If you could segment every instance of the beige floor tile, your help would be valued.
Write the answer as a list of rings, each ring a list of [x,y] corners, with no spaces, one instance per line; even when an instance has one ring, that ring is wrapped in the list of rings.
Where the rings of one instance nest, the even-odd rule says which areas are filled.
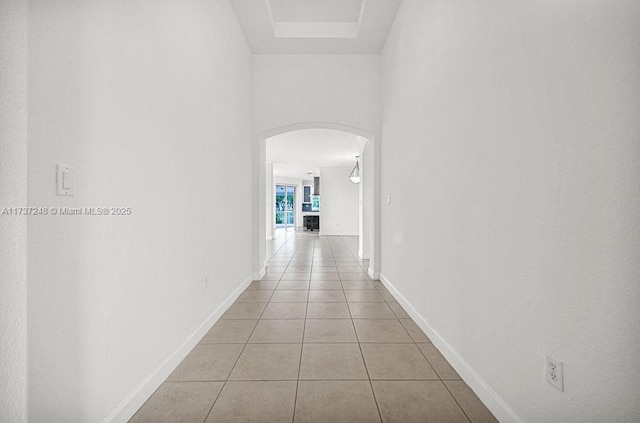
[[[336,257],[334,258],[337,264],[343,263],[342,264],[350,263],[354,265],[358,265],[358,261],[354,258],[352,257]]]
[[[296,380],[298,375],[301,351],[301,344],[247,344],[229,377],[229,380]]]
[[[277,290],[308,290],[309,288],[309,282],[308,280],[306,281],[280,281],[277,286]]]
[[[309,280],[310,278],[310,272],[308,273],[292,272],[285,272],[282,276],[281,280],[294,280],[292,281],[301,280]]]
[[[359,264],[355,263],[349,263],[345,264],[341,262],[336,264],[337,269],[341,272],[363,272],[364,270]]]
[[[309,302],[323,302],[327,303],[332,302],[346,302],[345,296],[342,290],[310,290],[309,293]]]
[[[381,343],[389,342],[392,343],[397,343],[412,342],[412,340],[404,328],[397,319],[353,319],[358,338],[360,342]]]
[[[206,423],[246,423],[250,422],[261,423],[291,423],[293,416],[296,392],[296,381],[250,381],[234,382],[230,381],[226,383],[209,416]]]
[[[259,318],[268,303],[264,303],[236,303],[232,304],[229,308],[221,317],[221,319],[247,319],[254,320]]]
[[[399,319],[411,318],[410,317],[410,316],[402,307],[399,303],[387,303],[392,310]]]
[[[250,285],[248,286],[247,290],[274,290],[278,284],[278,281],[265,281],[261,280],[259,281],[252,281]]]
[[[397,303],[397,301],[393,295],[388,291],[386,289],[384,290],[378,290],[378,292],[383,298],[386,302],[391,303]]]
[[[305,328],[304,339],[304,343],[344,343],[357,342],[356,336],[351,319],[307,319]]]
[[[301,343],[302,341],[304,328],[304,320],[285,319],[286,320],[267,320],[263,319],[258,322],[249,340],[249,343]]]
[[[272,303],[267,304],[261,319],[305,319],[307,303]]]
[[[342,290],[342,286],[341,282],[337,280],[333,281],[318,281],[312,280],[310,283],[310,289],[313,290],[320,289],[320,290],[324,289],[329,290]]]
[[[386,303],[349,303],[349,307],[351,315],[351,317],[355,319],[360,318],[383,318],[392,319],[396,317],[389,307]]]
[[[311,281],[319,281],[324,280],[329,281],[333,280],[334,281],[339,281],[340,279],[338,274],[336,273],[313,273],[311,276]]]
[[[225,381],[244,346],[243,344],[198,344],[187,356],[167,379],[167,381]]]
[[[348,302],[378,302],[383,303],[384,301],[382,297],[378,293],[376,289],[370,290],[363,289],[347,290],[345,288],[345,295]]]
[[[267,265],[265,268],[266,272],[273,273],[284,273],[288,267],[287,265],[281,266],[277,266]]]
[[[312,268],[312,270],[318,268],[329,268],[334,270],[332,271],[336,271],[336,266],[334,262],[314,262]]]
[[[372,281],[348,281],[344,280],[340,283],[342,283],[343,289],[348,290],[376,290],[371,282]]]
[[[312,269],[312,267],[310,263],[308,265],[304,265],[297,263],[295,264],[290,264],[287,268],[285,272],[288,273],[310,273]]]
[[[431,342],[429,339],[422,331],[412,319],[400,319],[401,324],[403,325],[413,340],[417,343],[424,343]]]
[[[384,423],[414,423],[435,422],[458,423],[468,423],[467,418],[443,384],[439,381],[372,381],[373,387],[382,418]]]
[[[328,273],[337,274],[338,272],[336,268],[332,267],[318,266],[314,266],[312,270],[312,274],[317,273]]]
[[[266,281],[270,280],[273,281],[273,280],[277,281],[281,279],[283,275],[284,274],[280,272],[274,273],[276,272],[266,272],[264,276],[260,279]]]
[[[437,380],[438,377],[418,348],[415,344],[391,344],[387,343],[381,344],[374,344],[364,343],[360,345],[371,380]]]
[[[367,372],[362,357],[359,345],[355,343],[347,344],[304,344],[302,352],[300,379],[313,380],[368,380]]]
[[[210,343],[218,344],[225,343],[246,343],[258,320],[218,320],[203,338],[200,342],[201,344]]]
[[[244,303],[251,302],[253,303],[268,302],[274,290],[246,290],[240,294],[235,303]]]
[[[313,257],[313,266],[315,266],[319,264],[330,264],[335,266],[336,265],[335,261],[332,257],[328,256],[330,257]]]
[[[160,387],[147,401],[129,422],[134,423],[173,423],[177,422],[190,423],[202,423],[223,386],[223,382],[165,382]]]
[[[306,303],[309,291],[305,290],[276,290],[272,296],[270,302],[273,303],[280,303],[284,302],[295,303]]]
[[[386,289],[383,283],[379,281],[372,281],[372,283],[376,289],[381,289],[379,290]]]
[[[433,368],[441,379],[454,380],[460,379],[460,377],[457,373],[432,343],[417,343],[418,346]]]
[[[361,272],[340,272],[340,279],[343,281],[352,280],[356,281],[354,280],[368,281],[369,279],[368,275],[363,271],[359,271]]]
[[[379,415],[371,389],[370,383],[366,381],[299,381],[294,423],[367,423],[380,422]]]
[[[309,319],[334,319],[338,318],[347,319],[351,317],[346,303],[316,303],[310,302],[307,307],[307,313],[306,317]]]
[[[446,386],[472,423],[498,423],[498,421],[484,404],[480,400],[465,382],[461,380],[448,380],[443,382]]]

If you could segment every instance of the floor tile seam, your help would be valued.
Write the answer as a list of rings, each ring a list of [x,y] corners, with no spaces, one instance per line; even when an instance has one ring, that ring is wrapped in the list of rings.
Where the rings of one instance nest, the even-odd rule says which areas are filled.
[[[210,408],[205,417],[202,421],[202,423],[206,423],[206,422],[210,415],[213,409],[223,390],[226,385],[226,381],[225,381],[217,394]]]
[[[426,355],[420,348],[418,344],[409,333],[409,336],[413,343],[420,353],[425,359],[427,363],[433,372],[438,378],[438,380],[442,381],[442,379],[439,374],[439,372],[437,372],[432,364]],[[404,326],[401,321],[400,323],[404,329]],[[406,330],[408,334],[408,332],[405,327],[405,332]],[[399,322],[401,319],[398,318]],[[430,343],[432,342],[427,342]]]
[[[444,381],[440,380],[442,384],[451,397],[465,416],[467,419],[469,423],[473,423],[470,417],[459,402],[455,396]]]
[[[370,375],[366,360],[365,360],[360,341],[351,312],[351,310],[349,306],[347,302],[347,307],[349,311],[349,315],[351,316],[351,321],[356,338],[358,342],[358,348],[360,352],[363,363],[367,376],[370,388],[378,414],[381,423],[382,421],[382,417],[379,405],[375,393],[371,379],[371,375]],[[346,299],[346,293],[342,292],[345,296]],[[344,286],[343,289],[344,292]]]
[[[294,400],[294,406],[292,416],[292,423],[296,422],[295,421],[295,416],[297,405],[298,390],[301,368],[303,349],[303,343],[301,343],[300,350],[300,354],[298,371],[296,383],[296,388]],[[303,327],[302,340],[304,343],[304,339],[306,330],[306,324],[308,309],[309,290],[307,290],[307,301],[305,305],[304,322]],[[315,245],[314,248],[315,251]],[[312,267],[313,270],[313,264]]]
[[[241,356],[246,348],[248,340],[250,339],[254,332],[261,318],[258,318],[255,323],[252,330],[247,339],[247,342],[245,342],[233,365],[229,371],[224,381],[222,386],[208,412],[207,415],[203,421],[205,423],[212,411],[227,383]],[[261,316],[264,312],[264,308],[261,314]],[[236,345],[241,345],[239,344],[233,344]]]

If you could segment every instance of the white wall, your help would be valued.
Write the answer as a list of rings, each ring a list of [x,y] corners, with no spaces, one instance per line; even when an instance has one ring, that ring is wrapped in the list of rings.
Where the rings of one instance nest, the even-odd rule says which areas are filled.
[[[273,171],[274,171],[272,162],[267,162],[266,167],[266,194],[265,192],[266,200],[266,239],[269,240],[273,239],[274,234],[275,220],[274,199],[275,193],[274,191],[275,187],[273,180]]]
[[[348,178],[353,168],[320,168],[320,231],[322,235],[358,235],[359,217],[359,184],[353,184]]]
[[[251,98],[251,54],[228,1],[71,0],[62,2],[36,1],[29,3],[29,202],[31,206],[132,207],[131,216],[55,216],[32,218],[29,223],[29,419],[34,422],[70,422],[125,421],[168,374],[222,310],[218,309],[251,277],[250,252],[252,220],[247,194],[251,188]],[[75,197],[59,197],[54,192],[54,170],[57,163],[75,167]]]
[[[19,423],[27,421],[27,284],[27,216],[0,215],[0,423]],[[27,6],[25,0],[2,0],[0,6],[0,210],[6,207],[27,207]]]
[[[371,168],[373,177],[368,180],[372,187],[365,190],[364,202],[367,209],[375,210],[371,217],[372,222],[363,226],[368,230],[373,230],[380,211],[375,197],[379,191],[379,174],[372,169],[377,168],[380,119],[380,57],[376,55],[253,55],[253,118],[254,140],[258,146],[252,160],[256,170],[254,196],[264,203],[265,188],[264,173],[266,157],[265,152],[265,139],[287,130],[315,128],[324,128],[344,130],[372,139],[371,150]],[[261,226],[266,212],[262,209],[255,209],[253,220],[259,224],[255,234],[254,267],[258,270],[264,266],[265,255],[264,238],[265,228]],[[376,270],[379,266],[379,236],[367,236],[371,243],[370,249],[373,253],[371,264]]]
[[[393,202],[382,209],[383,274],[413,307],[413,313],[502,421],[551,422],[631,422],[640,419],[640,283],[640,57],[640,3],[634,0],[569,2],[495,0],[487,2],[405,0],[383,51],[382,198],[391,193]],[[543,380],[544,353],[564,362],[565,393],[557,391]],[[490,395],[492,390],[507,404],[504,408]]]
[[[325,122],[346,125],[374,134],[378,133],[380,116],[379,77],[379,56],[375,55],[255,55],[253,59],[254,103],[254,129],[259,133],[294,124],[310,122]]]

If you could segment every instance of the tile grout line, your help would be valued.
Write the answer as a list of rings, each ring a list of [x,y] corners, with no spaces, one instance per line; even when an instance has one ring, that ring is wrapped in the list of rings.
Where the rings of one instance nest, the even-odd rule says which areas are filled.
[[[402,344],[413,344],[419,351],[435,374],[438,379],[415,379],[415,381],[438,381],[442,384],[468,420],[471,421],[471,420],[449,388],[444,382],[446,380],[461,380],[459,379],[442,379],[422,350],[419,348],[418,343],[411,335],[408,330],[402,322],[403,318],[400,318],[396,312],[392,310],[395,318],[401,325],[411,341],[409,342],[402,342]],[[345,301],[356,337],[368,378],[380,418],[381,416],[375,393],[373,390],[372,383],[364,358],[359,338],[355,329],[355,323],[350,308],[351,302],[346,300],[346,294],[344,285],[337,266],[338,262],[336,262],[332,243],[328,242],[334,266],[338,274],[338,279],[341,285],[341,289],[345,297]],[[310,293],[310,285],[307,294],[307,298],[305,314],[305,327],[306,329],[306,324]],[[366,271],[362,265],[362,261],[357,260],[353,254],[353,252],[347,249],[352,256],[356,261],[361,269],[366,273]],[[310,278],[313,274],[313,269],[316,256],[313,254],[311,261],[311,267]],[[383,303],[388,306],[392,303],[398,304],[397,302],[388,300],[389,299],[383,297]],[[381,291],[387,291],[383,287],[373,286],[379,295]],[[301,355],[298,373],[298,384],[300,380],[301,363],[302,357]],[[317,379],[320,380],[328,380],[343,381],[346,379]],[[338,343],[331,343],[334,344],[351,344],[347,342],[340,342]],[[367,275],[367,281],[374,281]],[[405,320],[412,320],[410,317],[406,317]],[[315,240],[313,244],[317,244],[319,240]],[[303,346],[304,344],[304,330],[303,328]],[[408,379],[402,381],[409,381],[414,379]],[[380,379],[383,380],[395,380],[393,379]],[[344,273],[348,273],[351,271],[345,271]],[[391,342],[396,344],[399,342]],[[296,398],[297,396],[297,389],[296,391]],[[314,253],[316,248],[314,247]],[[430,340],[426,341],[430,343]],[[403,311],[404,309],[400,306]]]
[[[365,360],[360,341],[357,332],[351,311],[350,306],[347,300],[347,307],[354,332],[356,339],[357,343],[365,369],[369,383],[371,391],[379,418],[382,423],[382,418],[379,405],[373,387],[370,374],[368,368],[367,364]],[[346,302],[346,294],[344,291],[344,287],[342,284],[342,278],[340,281],[342,288],[343,294],[345,297]]]
[[[226,385],[229,380],[230,376],[235,368],[239,360],[247,346],[251,337],[255,331],[266,308],[269,303],[269,301],[265,304],[267,304],[260,314],[252,330],[242,348],[239,354],[229,372],[222,386],[207,415],[203,421],[205,423],[212,411],[215,405]],[[268,300],[270,300],[276,290],[274,290]]]
[[[472,423],[472,421],[470,417],[469,417],[464,409],[450,390],[448,386],[443,382],[445,381],[440,380],[441,383],[445,388],[454,401],[465,416],[468,419],[469,423]]]
[[[292,423],[296,422],[295,421],[295,416],[297,405],[298,390],[299,388],[300,376],[302,357],[303,350],[304,344],[304,339],[306,328],[307,314],[308,308],[309,290],[307,290],[307,301],[305,305],[305,312],[302,336],[300,350],[300,356],[299,361],[298,374],[296,382],[296,388],[294,398],[294,404],[292,416]],[[314,245],[312,251],[315,251],[315,240]],[[313,269],[313,260],[312,262],[311,269]],[[311,271],[310,273],[309,279],[311,276]]]

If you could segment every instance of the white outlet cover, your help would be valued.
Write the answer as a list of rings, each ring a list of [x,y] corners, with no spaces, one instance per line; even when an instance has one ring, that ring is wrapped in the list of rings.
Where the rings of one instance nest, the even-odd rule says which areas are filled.
[[[555,387],[562,392],[564,392],[563,369],[563,363],[547,355],[545,358],[545,378],[548,383]]]

